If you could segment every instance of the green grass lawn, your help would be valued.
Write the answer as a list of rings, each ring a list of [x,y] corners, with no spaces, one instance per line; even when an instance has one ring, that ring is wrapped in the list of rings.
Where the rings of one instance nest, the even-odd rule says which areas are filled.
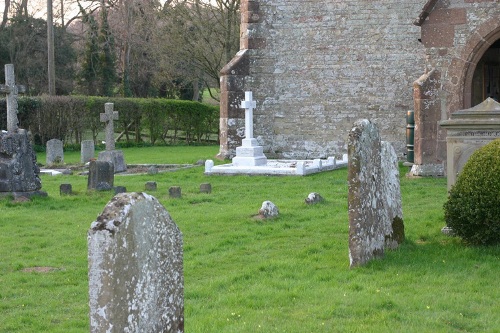
[[[444,220],[442,206],[446,199],[446,179],[432,178],[406,179],[403,167],[401,180],[404,218],[407,239],[398,250],[386,253],[385,258],[356,269],[349,269],[348,246],[347,169],[300,177],[232,176],[205,176],[203,166],[155,175],[115,176],[115,185],[126,186],[128,191],[143,191],[146,181],[157,181],[158,190],[152,193],[167,209],[184,234],[185,307],[186,332],[493,332],[500,332],[500,290],[496,279],[500,272],[500,247],[467,247],[457,239],[441,235]],[[9,199],[0,199],[0,332],[88,332],[87,230],[112,196],[111,192],[86,192],[87,177],[75,175],[65,176],[42,175],[43,188],[50,196],[23,203],[14,203]],[[203,147],[157,147],[123,149],[127,163],[193,163],[200,159],[212,158],[218,152],[218,146]],[[264,200],[271,200],[279,207],[280,217],[266,221],[253,218]],[[326,200],[322,203],[308,207],[303,201],[310,192],[319,192]],[[75,196],[59,196],[59,186],[71,182]],[[168,195],[169,186],[182,186],[182,199],[171,199]],[[205,182],[212,183],[212,194],[199,193],[199,185]],[[79,162],[79,153],[67,153],[64,158],[68,163]],[[48,272],[30,271],[35,267],[50,267]]]

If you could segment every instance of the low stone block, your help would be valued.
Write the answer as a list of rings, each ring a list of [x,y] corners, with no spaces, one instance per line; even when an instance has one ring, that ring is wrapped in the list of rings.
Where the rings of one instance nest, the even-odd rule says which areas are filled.
[[[145,183],[145,190],[148,191],[156,191],[157,189],[157,183],[154,181],[149,181]]]
[[[70,184],[61,184],[60,187],[60,195],[71,195],[72,193],[72,185]]]
[[[212,188],[210,183],[202,183],[200,186],[200,193],[211,193]]]
[[[181,196],[181,187],[177,186],[173,186],[169,188],[169,196],[172,198],[180,198]]]

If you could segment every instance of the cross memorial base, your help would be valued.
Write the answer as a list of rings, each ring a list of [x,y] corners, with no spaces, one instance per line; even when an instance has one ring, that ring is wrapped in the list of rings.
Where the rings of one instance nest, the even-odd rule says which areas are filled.
[[[114,172],[116,173],[123,172],[127,171],[127,165],[125,164],[123,151],[119,150],[108,150],[100,152],[99,152],[97,161],[105,161],[113,163],[114,167]]]
[[[258,145],[257,141],[254,137],[250,139],[242,139],[242,146],[236,148],[236,156],[232,160],[232,164],[235,166],[265,166],[267,163],[267,159],[263,152],[263,147]]]

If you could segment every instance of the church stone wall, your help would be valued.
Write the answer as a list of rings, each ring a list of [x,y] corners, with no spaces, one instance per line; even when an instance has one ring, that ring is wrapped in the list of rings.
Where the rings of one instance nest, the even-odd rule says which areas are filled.
[[[421,37],[422,43],[425,48],[426,72],[433,71],[434,82],[431,89],[421,91],[421,95],[434,103],[415,108],[415,161],[417,165],[443,165],[446,161],[446,130],[436,125],[437,121],[448,119],[452,112],[471,107],[471,93],[472,77],[477,64],[485,52],[494,42],[500,38],[500,7],[497,0],[438,0],[435,4],[425,20],[421,24]],[[421,99],[415,98],[416,104]],[[418,112],[422,114],[417,117]],[[431,118],[433,125],[429,122]]]
[[[420,13],[426,1],[404,0],[324,0],[266,0],[254,1],[242,0],[241,49],[245,49],[244,58],[245,69],[226,67],[221,78],[223,95],[221,105],[221,157],[232,157],[243,136],[244,110],[236,110],[244,90],[252,90],[258,107],[254,112],[254,135],[263,146],[268,157],[301,158],[318,158],[346,153],[348,133],[356,119],[369,118],[377,124],[383,140],[392,142],[401,157],[405,149],[405,117],[408,110],[413,109],[413,82],[424,73],[425,65],[425,47],[418,41],[421,37],[420,27],[413,25],[413,21]]]

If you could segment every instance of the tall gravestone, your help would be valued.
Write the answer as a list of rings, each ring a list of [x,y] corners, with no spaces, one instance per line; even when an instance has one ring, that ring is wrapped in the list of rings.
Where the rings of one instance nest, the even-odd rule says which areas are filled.
[[[92,140],[82,140],[81,145],[81,163],[84,164],[88,162],[92,159],[94,158],[95,152],[95,148],[94,141]]]
[[[106,123],[106,150],[98,154],[98,160],[103,161],[108,161],[113,163],[115,173],[123,172],[127,170],[126,164],[125,164],[123,152],[120,150],[115,150],[114,127],[113,121],[118,119],[118,111],[114,111],[114,103],[105,103],[105,113],[100,113],[100,121]]]
[[[91,333],[118,332],[184,332],[183,265],[182,234],[169,214],[157,199],[145,193],[122,193],[117,195],[107,204],[102,213],[92,224],[88,234],[90,316]]]
[[[0,195],[9,195],[29,197],[33,195],[47,195],[41,190],[41,181],[39,177],[39,169],[36,163],[36,157],[31,144],[28,132],[18,127],[18,121],[17,114],[18,110],[17,97],[19,92],[24,90],[24,87],[15,85],[14,65],[6,63],[5,68],[6,85],[0,85],[0,92],[7,93],[7,132],[3,131],[0,132]]]
[[[349,134],[348,143],[349,160],[348,165],[348,198],[349,220],[349,254],[351,267],[362,265],[374,258],[383,256],[385,248],[396,249],[404,239],[404,227],[403,223],[398,163],[396,153],[389,142],[381,142],[378,129],[370,120],[363,119],[356,122],[353,128]]]
[[[56,139],[52,139],[46,142],[46,166],[59,165],[63,164],[64,162],[63,143],[61,140]]]

